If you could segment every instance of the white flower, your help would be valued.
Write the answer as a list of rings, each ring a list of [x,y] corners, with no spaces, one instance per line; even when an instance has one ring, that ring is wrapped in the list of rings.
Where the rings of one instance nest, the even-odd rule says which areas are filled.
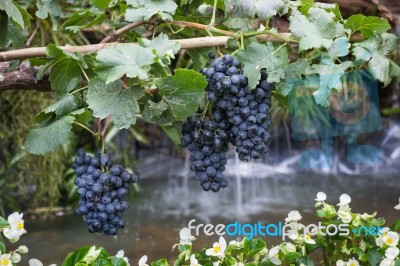
[[[384,243],[382,237],[379,237],[375,239],[375,244],[380,247],[382,248]]]
[[[11,255],[9,254],[2,254],[4,255],[0,255],[0,266],[12,266]]]
[[[350,223],[352,219],[352,218],[351,214],[348,211],[340,210],[338,212],[338,217],[345,223]]]
[[[185,227],[181,229],[179,233],[180,237],[180,244],[183,245],[190,245],[193,243],[191,242],[197,239],[195,237],[191,235],[190,229],[186,227]]]
[[[316,244],[316,241],[312,239],[310,235],[309,234],[305,234],[304,239],[305,243],[310,244]]]
[[[367,221],[372,218],[376,216],[377,212],[375,212],[371,215],[370,215],[366,213],[360,215],[361,219],[365,221]]]
[[[235,240],[232,240],[229,242],[229,246],[233,246],[238,248],[242,247],[242,242],[239,242]]]
[[[226,247],[226,243],[225,239],[222,236],[219,238],[219,242],[216,242],[214,243],[212,248],[206,250],[206,255],[210,256],[214,256],[222,258],[224,255],[224,254]]]
[[[378,235],[383,236],[387,234],[390,230],[390,228],[389,227],[385,227],[383,228],[382,228],[379,230]]]
[[[43,264],[40,260],[33,258],[34,259],[30,259],[29,262],[29,266],[43,266]]]
[[[318,192],[315,200],[318,202],[322,202],[326,200],[327,197],[325,193],[323,192]]]
[[[10,225],[10,227],[9,228],[5,228],[3,232],[5,237],[7,237],[11,242],[15,242],[18,241],[21,235],[27,233],[27,232],[24,228],[24,220],[22,219],[23,215],[22,213],[20,214],[17,212],[15,212],[9,215],[7,220]]]
[[[394,207],[396,210],[400,210],[400,197],[399,200],[399,204],[398,204]]]
[[[288,237],[292,240],[296,240],[299,236],[299,235],[298,231],[294,230],[290,230],[289,233]]]
[[[279,258],[279,246],[278,246],[271,248],[269,252],[268,257],[273,264],[277,265],[281,265],[281,262]]]
[[[336,266],[346,266],[346,262],[343,261],[343,260],[339,260],[336,262]]]
[[[190,266],[203,266],[197,262],[199,261],[195,258],[195,254],[192,254],[190,258]]]
[[[346,194],[342,194],[340,197],[340,203],[336,205],[340,206],[347,205],[351,202],[351,198],[350,196]]]
[[[29,250],[27,246],[23,245],[22,245],[18,247],[16,251],[21,254],[25,254],[29,252]]]
[[[286,223],[292,222],[296,222],[302,219],[302,217],[300,213],[296,210],[293,210],[288,213],[288,217],[286,218],[285,219]]]
[[[347,265],[348,266],[359,266],[360,265],[358,261],[356,259],[352,258],[353,259],[350,259]]]
[[[91,246],[84,258],[82,260],[88,264],[90,264],[94,262],[97,259],[101,252],[101,249],[96,250],[96,246]]]
[[[141,257],[138,263],[138,266],[150,266],[147,264],[146,263],[148,259],[147,255],[145,255]]]
[[[396,247],[388,247],[390,248],[386,249],[385,254],[386,258],[393,260],[395,260],[399,254],[399,249]]]
[[[362,240],[361,239],[359,246],[360,244],[360,249],[365,252],[367,247],[366,242],[365,242]]]
[[[296,247],[291,243],[286,243],[286,248],[288,252],[296,252]]]
[[[115,256],[116,258],[120,258],[124,260],[128,266],[130,266],[129,261],[129,259],[128,258],[124,256],[124,250],[119,250]]]
[[[11,261],[14,263],[19,263],[21,260],[21,255],[19,253],[13,252],[11,255]]]
[[[395,261],[387,258],[385,258],[380,262],[379,266],[395,266]]]
[[[399,236],[397,232],[394,232],[390,231],[382,237],[383,242],[387,245],[393,247],[397,246],[397,245],[399,241]]]
[[[213,266],[219,266],[220,265],[220,261],[215,261],[217,262],[213,262]]]

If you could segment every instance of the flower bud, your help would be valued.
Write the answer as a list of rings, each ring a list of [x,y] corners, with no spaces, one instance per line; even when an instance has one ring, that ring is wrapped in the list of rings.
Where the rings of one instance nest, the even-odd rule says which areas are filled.
[[[21,255],[19,253],[13,252],[11,255],[11,260],[13,263],[17,263],[21,261]]]
[[[27,246],[23,245],[21,245],[21,247],[20,245],[16,251],[17,252],[21,254],[25,254],[29,252],[29,250]]]

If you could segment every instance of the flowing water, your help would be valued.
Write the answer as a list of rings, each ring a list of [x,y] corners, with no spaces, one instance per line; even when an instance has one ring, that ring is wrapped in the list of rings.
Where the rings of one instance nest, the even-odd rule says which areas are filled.
[[[297,168],[300,155],[295,148],[281,156],[272,149],[269,158],[273,158],[274,164],[267,160],[263,163],[242,163],[232,156],[227,165],[226,173],[230,181],[230,186],[216,194],[211,192],[203,192],[197,181],[190,177],[188,158],[178,159],[158,154],[140,156],[141,160],[139,171],[142,177],[139,194],[130,200],[130,208],[125,217],[128,225],[115,237],[88,233],[84,223],[81,218],[73,214],[69,214],[45,221],[26,221],[27,233],[18,244],[25,244],[31,249],[26,258],[38,258],[46,264],[53,263],[60,263],[67,253],[83,245],[92,245],[103,246],[113,254],[123,248],[134,266],[141,256],[145,254],[152,260],[165,257],[171,260],[178,254],[171,251],[171,247],[179,241],[178,233],[181,228],[187,225],[190,220],[197,219],[195,224],[204,223],[230,223],[237,221],[244,223],[275,223],[283,221],[289,211],[296,210],[302,212],[304,224],[315,222],[314,214],[315,194],[320,191],[326,192],[329,203],[336,204],[340,195],[346,193],[352,196],[351,206],[354,212],[371,213],[378,209],[378,217],[385,217],[388,225],[400,217],[400,212],[392,208],[399,202],[400,190],[400,166],[399,162],[400,152],[400,126],[392,124],[382,133],[369,141],[382,150],[383,158],[379,164],[366,166],[362,165],[349,165],[341,161],[340,156],[335,154],[334,164],[331,169],[302,170]],[[218,238],[201,235],[194,243],[195,249],[211,244]],[[273,244],[279,243],[280,239],[276,237],[264,237],[269,247]]]

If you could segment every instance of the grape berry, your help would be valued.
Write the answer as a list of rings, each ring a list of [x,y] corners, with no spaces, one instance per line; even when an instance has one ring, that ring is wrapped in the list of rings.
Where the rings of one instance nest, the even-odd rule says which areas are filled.
[[[136,183],[139,179],[137,175],[129,173],[122,165],[111,165],[109,154],[102,154],[98,152],[95,157],[90,156],[82,149],[78,149],[72,168],[76,171],[77,177],[74,184],[78,187],[77,193],[79,197],[79,206],[76,211],[77,215],[84,215],[89,232],[103,232],[107,235],[116,235],[118,230],[124,228],[125,224],[122,217],[129,207],[125,197],[131,183]],[[102,167],[110,170],[107,172],[103,172]]]
[[[226,160],[225,154],[228,150],[228,144],[231,143],[235,146],[240,160],[248,162],[252,159],[258,159],[268,152],[268,146],[271,137],[268,130],[271,123],[270,108],[273,85],[267,82],[267,74],[265,69],[261,69],[261,79],[254,90],[249,90],[247,78],[243,74],[241,63],[235,57],[226,54],[219,58],[215,58],[215,53],[208,55],[212,60],[208,68],[201,69],[201,73],[206,76],[208,83],[206,90],[210,108],[199,112],[188,118],[182,125],[182,145],[188,148],[191,153],[191,168],[195,173],[195,178],[199,180],[204,190],[217,192],[228,185],[228,181],[222,174],[225,168]]]

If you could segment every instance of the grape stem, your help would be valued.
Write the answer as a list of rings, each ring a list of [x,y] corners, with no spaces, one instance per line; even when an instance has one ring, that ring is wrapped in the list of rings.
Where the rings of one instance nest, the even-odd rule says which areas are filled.
[[[216,16],[217,4],[218,0],[214,0],[214,3],[212,16],[210,24],[210,26],[214,26],[215,24]]]
[[[72,123],[77,124],[75,125],[79,126],[84,129],[91,133],[94,137],[95,136],[99,135],[92,130],[86,126],[80,123],[75,121],[75,122]]]

